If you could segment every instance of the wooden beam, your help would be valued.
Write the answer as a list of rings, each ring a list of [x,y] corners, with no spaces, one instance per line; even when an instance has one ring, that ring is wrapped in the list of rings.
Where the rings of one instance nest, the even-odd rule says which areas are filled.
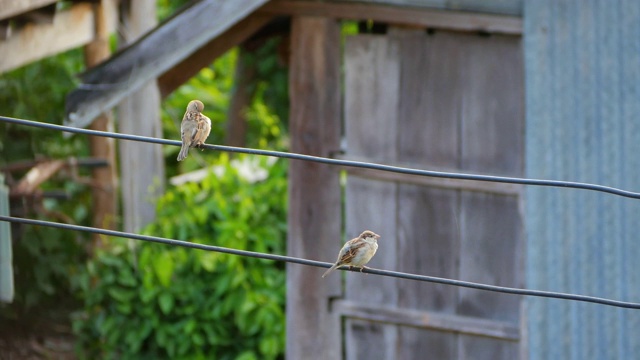
[[[235,1],[215,0],[202,0],[185,9],[148,33],[137,41],[114,56],[111,59],[81,76],[83,84],[67,96],[66,125],[84,127],[100,113],[109,110],[130,94],[164,73],[187,58],[214,38],[222,34],[268,0],[239,0]]]
[[[157,199],[164,193],[165,183],[165,160],[162,147],[152,146],[141,142],[125,141],[119,143],[119,155],[122,210],[122,223],[124,231],[137,232],[156,218],[156,205],[149,199]],[[118,119],[118,132],[158,138],[162,137],[161,101],[155,77],[130,93],[119,104],[117,109]],[[155,15],[156,5],[156,0],[130,0],[122,2],[121,11],[121,44],[127,45],[135,42],[157,26],[158,21]]]
[[[510,196],[518,196],[522,195],[523,189],[523,185],[514,184],[454,179],[420,176],[408,174],[387,172],[361,168],[347,167],[343,167],[349,175],[356,176],[368,179],[373,179],[382,181],[395,182],[449,189],[489,193]],[[436,169],[431,167],[427,170],[446,172],[457,172],[457,170],[445,169]],[[402,164],[404,165],[393,165],[412,168],[420,168],[420,166]],[[369,162],[374,162],[370,159],[359,159],[356,161]],[[351,156],[349,160],[355,160]]]
[[[94,35],[94,22],[91,4],[78,4],[68,10],[62,11],[56,15],[52,24],[28,24],[20,30],[15,32],[7,40],[0,42],[0,53],[9,55],[0,56],[0,73],[19,67],[42,58],[76,47],[81,46],[91,41]]]
[[[117,180],[115,156],[115,140],[104,137],[90,137],[90,153],[92,157],[103,159],[107,162],[109,166],[92,169],[92,183],[96,186],[92,186],[92,225],[97,228],[110,229],[115,229],[117,212]],[[110,54],[108,16],[108,3],[112,0],[103,0],[97,4],[93,4],[93,10],[95,26],[95,39],[86,45],[84,50],[86,67],[90,68],[109,58]],[[100,114],[88,127],[93,130],[114,132],[113,115],[109,112]],[[93,233],[93,248],[99,248],[103,246],[103,236]]]
[[[26,24],[22,29],[12,32],[11,36],[0,42],[0,54],[9,54],[0,56],[0,74],[48,56],[54,55],[61,52],[84,45],[93,40],[95,33],[95,23],[91,4],[85,3],[73,5],[70,9],[58,12],[54,17],[52,24]],[[110,34],[115,28],[116,19],[114,5],[109,1],[111,5],[106,8],[108,20],[106,26]]]
[[[413,310],[382,306],[364,305],[351,301],[339,300],[332,303],[333,310],[342,316],[369,321],[443,331],[447,331],[511,341],[518,341],[520,337],[519,325],[503,321],[492,320],[421,310]]]
[[[26,13],[39,8],[54,4],[58,2],[58,0],[0,0],[0,19],[7,19],[21,14]]]
[[[273,16],[253,13],[207,43],[188,57],[167,71],[158,78],[158,84],[162,98],[164,98],[170,94],[176,89],[199,72],[203,68],[211,64],[213,60],[222,55],[235,46],[239,45],[250,37],[266,24],[273,19]]]
[[[327,156],[339,147],[341,122],[340,71],[341,67],[340,44],[340,26],[336,20],[318,17],[294,17],[292,21],[291,40],[291,64],[289,69],[290,123],[291,152]],[[292,160],[289,170],[288,255],[298,257],[333,260],[339,250],[341,234],[341,194],[338,168],[326,165]],[[339,359],[341,355],[340,319],[328,312],[327,299],[340,294],[340,276],[333,276],[326,279],[321,278],[322,270],[287,263],[287,341],[286,358],[291,359],[317,358],[322,359]]]
[[[378,22],[383,22],[395,25],[404,25],[419,26],[427,28],[437,28],[460,31],[486,32],[518,35],[522,34],[522,18],[515,16],[508,16],[428,9],[412,7],[402,7],[379,4],[375,4],[307,1],[273,0],[260,9],[259,13],[277,16],[318,16],[349,20],[372,20]]]

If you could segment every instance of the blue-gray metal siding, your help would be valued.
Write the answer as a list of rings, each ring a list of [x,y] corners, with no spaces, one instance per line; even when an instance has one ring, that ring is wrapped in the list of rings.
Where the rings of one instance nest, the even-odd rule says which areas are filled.
[[[524,31],[526,83],[526,175],[530,177],[591,182],[640,192],[640,0],[529,0],[524,6]],[[561,291],[640,302],[640,201],[585,191],[542,188],[528,188],[526,195],[527,260],[527,287],[535,289]],[[528,352],[530,359],[640,359],[640,311],[549,299],[526,299]]]
[[[5,302],[12,302],[14,297],[14,283],[12,263],[12,249],[11,228],[11,224],[7,222],[0,222],[0,301]],[[9,216],[9,189],[4,183],[4,176],[0,173],[0,215]]]

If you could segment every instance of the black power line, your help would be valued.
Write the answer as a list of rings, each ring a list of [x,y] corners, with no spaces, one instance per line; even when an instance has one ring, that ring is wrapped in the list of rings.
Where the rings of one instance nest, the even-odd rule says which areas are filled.
[[[357,161],[336,159],[292,153],[229,146],[204,144],[204,148],[212,150],[259,155],[309,161],[340,166],[362,168],[391,172],[430,177],[505,183],[540,186],[557,187],[580,189],[602,192],[629,198],[640,199],[640,193],[602,185],[568,181],[533,179],[448,172],[425,170]],[[0,121],[28,126],[37,127],[72,133],[106,137],[166,145],[181,146],[181,141],[163,139],[134,135],[107,132],[70,127],[15,118],[0,116]]]
[[[332,263],[311,260],[281,255],[277,255],[201,244],[184,241],[152,236],[135,234],[111,230],[37,220],[12,217],[0,215],[0,221],[57,228],[78,231],[151,242],[196,249],[271,260],[287,262],[324,268],[332,267]],[[517,295],[552,298],[585,302],[630,309],[640,309],[640,303],[627,302],[597,297],[556,292],[522,289],[483,284],[471,282],[385,270],[366,268],[361,271],[371,274],[424,282],[438,283],[442,284]],[[348,270],[348,267],[342,267],[343,270]]]

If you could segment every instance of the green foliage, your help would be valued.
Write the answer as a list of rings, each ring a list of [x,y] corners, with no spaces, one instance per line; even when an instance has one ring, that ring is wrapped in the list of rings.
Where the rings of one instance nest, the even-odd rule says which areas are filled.
[[[191,1],[189,0],[156,0],[157,8],[157,14],[159,21],[163,21],[181,9],[181,8]]]
[[[13,304],[3,307],[2,315],[17,318],[24,314],[33,314],[34,307],[44,308],[53,304],[58,304],[65,298],[70,298],[73,290],[69,275],[78,272],[78,266],[86,257],[84,234],[73,234],[66,231],[28,226],[14,227],[14,257],[16,296]],[[4,74],[0,74],[0,115],[58,124],[62,124],[65,94],[76,86],[74,75],[83,69],[82,50],[75,50],[45,59]],[[43,158],[65,158],[71,156],[88,156],[87,137],[77,136],[65,140],[60,132],[9,124],[0,121],[0,166],[16,161]],[[89,221],[90,189],[71,180],[69,176],[58,176],[43,184],[42,190],[64,190],[74,201],[46,199],[34,215],[28,201],[20,210],[24,216],[87,225]],[[14,180],[24,174],[14,173]]]
[[[247,147],[268,148],[278,150],[288,150],[288,142],[287,138],[288,130],[288,113],[289,109],[288,96],[288,73],[276,54],[283,39],[278,37],[267,40],[264,45],[252,52],[243,52],[244,60],[247,66],[255,69],[257,81],[254,96],[250,107],[247,111],[248,132]]]
[[[100,354],[109,357],[180,357],[184,354],[218,354],[218,358],[274,358],[283,352],[284,336],[283,310],[284,276],[282,265],[255,260],[149,244],[134,245],[122,240],[87,264],[88,234],[31,226],[14,227],[14,261],[16,296],[13,304],[0,306],[0,323],[7,317],[26,324],[41,314],[62,312],[63,318],[78,296],[86,306],[75,324],[84,354],[90,358]],[[199,184],[188,184],[172,189],[160,200],[158,221],[145,230],[150,234],[259,251],[284,253],[284,209],[285,163],[278,163],[268,169],[270,179],[250,186],[248,182],[237,178],[225,154],[191,150],[188,161],[176,163],[178,147],[166,146],[165,150],[168,177],[218,163],[228,170],[219,180],[212,176]],[[196,97],[206,103],[205,113],[214,121],[209,143],[224,143],[227,109],[233,87],[235,65],[238,56],[245,56],[256,68],[255,92],[247,113],[248,123],[247,146],[286,150],[288,103],[286,69],[274,55],[280,39],[271,39],[257,49],[255,54],[240,54],[235,49],[221,57],[168,97],[162,104],[164,138],[179,139],[179,125],[187,103]],[[83,49],[75,49],[0,75],[0,114],[62,125],[65,97],[79,82],[74,76],[84,70]],[[89,156],[89,137],[78,135],[65,139],[60,132],[0,123],[0,166],[18,161],[42,158],[62,159]],[[62,172],[40,186],[44,190],[65,190],[71,200],[45,199],[36,211],[26,201],[21,216],[46,220],[91,225],[91,189]],[[158,13],[161,18],[169,16],[188,1],[158,0]],[[178,342],[186,332],[181,319],[190,320],[188,340]],[[123,330],[127,338],[119,337],[116,330]],[[89,176],[88,170],[80,170],[79,176]],[[25,173],[14,173],[14,181]],[[225,199],[223,194],[234,194]]]
[[[43,122],[62,124],[64,113],[64,103],[66,94],[77,85],[73,75],[83,70],[82,51],[76,50],[48,58],[7,73],[0,74],[0,115],[22,118]],[[86,137],[75,136],[69,139],[63,139],[62,133],[44,129],[32,128],[0,122],[0,150],[2,154],[0,165],[5,164],[12,160],[32,159],[39,156],[54,157],[67,156],[73,154],[80,156],[89,154]]]
[[[86,308],[74,320],[74,329],[86,358],[169,358],[266,359],[281,358],[284,351],[284,317],[285,283],[284,265],[270,261],[158,244],[113,239],[114,245],[100,253],[88,265],[81,283]],[[159,201],[157,220],[144,230],[144,234],[246,250],[284,254],[286,234],[286,163],[265,158],[243,157],[230,161],[227,156],[220,156],[217,167],[198,183],[189,182],[169,189]]]

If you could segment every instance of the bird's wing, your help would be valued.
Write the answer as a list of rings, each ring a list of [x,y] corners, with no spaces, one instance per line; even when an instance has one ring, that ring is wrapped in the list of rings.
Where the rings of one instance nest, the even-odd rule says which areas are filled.
[[[194,127],[193,128],[191,136],[191,140],[192,142],[196,142],[201,131],[202,127],[202,123],[198,117],[197,116],[197,115],[190,120],[196,122],[196,126]]]
[[[360,240],[356,238],[351,240],[346,243],[341,252],[339,260],[340,264],[350,264],[354,258],[357,254],[359,249],[367,244],[363,241],[357,241]]]

